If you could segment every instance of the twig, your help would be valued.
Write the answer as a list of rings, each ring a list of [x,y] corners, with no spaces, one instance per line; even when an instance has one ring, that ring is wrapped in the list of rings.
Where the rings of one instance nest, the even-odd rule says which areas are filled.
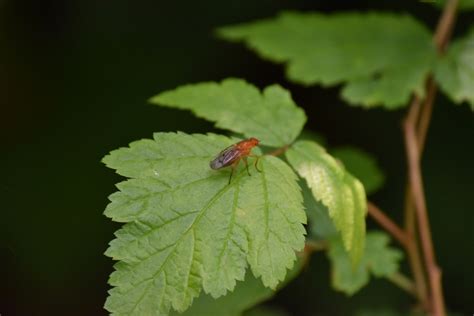
[[[415,285],[412,280],[411,280],[406,276],[398,272],[397,272],[388,277],[388,279],[393,283],[405,291],[411,294],[417,298],[417,294],[415,289]]]
[[[297,255],[301,258],[303,263],[303,267],[308,267],[310,259],[312,253],[316,251],[320,251],[327,250],[329,246],[328,242],[323,240],[319,241],[311,240],[306,240],[304,248],[302,251],[297,252]]]
[[[408,182],[405,197],[405,223],[404,227],[409,241],[407,247],[407,251],[409,262],[415,281],[415,286],[418,298],[425,311],[428,307],[428,292],[426,278],[424,273],[418,244],[418,240],[415,227],[416,221],[416,217],[411,190],[410,182]],[[417,138],[419,149],[419,157],[420,161],[423,153],[427,133],[431,119],[434,102],[437,90],[437,87],[432,77],[427,80],[426,97],[421,108],[417,132]]]
[[[405,232],[408,239],[408,243],[406,248],[408,259],[415,283],[415,288],[419,302],[425,311],[429,309],[428,302],[428,290],[426,278],[423,268],[423,265],[419,248],[415,225],[416,216],[411,195],[411,188],[408,181],[405,196]]]
[[[408,244],[408,239],[406,234],[404,231],[373,203],[367,200],[368,211],[369,215],[375,220],[388,232],[404,247],[406,248]]]
[[[413,234],[408,234],[408,231],[404,231],[383,212],[379,208],[369,201],[368,202],[368,213],[387,231],[396,239],[397,239],[407,252],[415,282],[413,282],[403,275],[400,275],[389,277],[391,281],[411,294],[415,296],[423,307],[426,307],[427,295],[427,288],[420,255],[416,242],[416,236]]]
[[[286,145],[266,154],[267,155],[278,156],[286,152],[286,150],[291,146],[288,144]]]
[[[415,224],[415,210],[419,226],[419,232],[424,255],[427,272],[430,281],[431,297],[431,308],[435,316],[444,316],[445,312],[441,281],[441,272],[436,263],[434,253],[423,188],[421,173],[420,162],[431,117],[434,100],[437,88],[432,78],[427,80],[426,97],[422,107],[419,98],[415,97],[408,114],[404,125],[405,141],[409,166],[409,176],[410,182],[407,186],[405,217],[405,229],[411,241],[409,253],[410,261],[417,285],[417,292],[424,297],[424,276],[419,270],[420,261],[417,248]],[[442,15],[438,23],[433,40],[439,53],[443,52],[447,44],[453,28],[458,4],[458,0],[448,0],[444,8]]]
[[[438,51],[443,52],[447,45],[449,39],[451,35],[456,17],[457,10],[459,2],[458,0],[448,0],[445,5],[443,9],[442,15],[438,22],[434,37],[434,43],[438,49]]]
[[[409,163],[409,175],[414,203],[416,208],[416,212],[419,225],[419,230],[427,271],[430,281],[430,285],[432,301],[432,307],[434,315],[439,316],[445,315],[444,304],[441,288],[441,272],[435,261],[435,256],[432,241],[430,225],[428,218],[422,178],[419,163],[419,154],[414,126],[413,122],[407,119],[404,126],[405,132],[405,139],[408,163]]]
[[[427,133],[431,119],[433,107],[436,95],[437,89],[435,82],[431,76],[427,81],[426,96],[424,103],[422,107],[418,125],[417,132],[417,139],[419,148],[420,156],[420,160],[423,153]]]
[[[308,240],[305,242],[305,246],[304,251],[307,252],[311,253],[312,252],[324,250],[328,249],[329,245],[327,241],[323,240],[318,241],[312,240]]]

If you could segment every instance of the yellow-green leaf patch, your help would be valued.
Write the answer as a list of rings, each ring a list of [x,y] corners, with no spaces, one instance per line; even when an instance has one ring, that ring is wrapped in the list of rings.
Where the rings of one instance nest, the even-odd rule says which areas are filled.
[[[287,159],[300,176],[305,179],[316,200],[321,201],[328,209],[329,215],[333,221],[336,228],[340,231],[344,245],[354,263],[360,260],[364,248],[365,238],[365,217],[367,209],[365,192],[362,184],[347,172],[341,164],[340,164],[320,146],[314,142],[308,141],[297,141],[286,153]]]

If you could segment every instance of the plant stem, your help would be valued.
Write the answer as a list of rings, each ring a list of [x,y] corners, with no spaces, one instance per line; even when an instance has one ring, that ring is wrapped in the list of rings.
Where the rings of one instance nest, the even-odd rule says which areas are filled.
[[[443,9],[442,15],[438,22],[437,26],[433,40],[439,52],[443,52],[446,47],[454,26],[459,0],[448,0],[445,5]]]
[[[329,246],[328,242],[324,240],[317,241],[315,240],[307,240],[305,243],[305,251],[312,252],[316,251],[327,250]]]
[[[416,216],[411,195],[411,188],[408,182],[405,197],[405,232],[407,235],[408,241],[406,249],[408,257],[408,259],[415,283],[415,288],[417,295],[419,301],[424,310],[429,309],[428,302],[428,291],[426,277],[424,272],[423,265],[418,244],[418,241],[415,224]]]
[[[427,81],[426,96],[424,103],[422,107],[418,125],[417,132],[417,140],[419,148],[420,160],[424,150],[426,138],[427,133],[431,119],[433,107],[436,95],[437,89],[435,82],[431,76]]]
[[[275,150],[266,154],[267,155],[278,156],[286,152],[286,150],[292,145],[288,144],[283,146],[279,148],[278,148]]]
[[[409,167],[409,175],[414,203],[416,208],[416,212],[419,225],[419,231],[427,272],[429,277],[432,301],[431,305],[434,315],[439,316],[445,315],[444,305],[441,287],[441,273],[439,268],[436,263],[427,211],[419,160],[419,153],[415,131],[415,126],[409,116],[404,125],[407,156]]]
[[[407,180],[405,196],[405,223],[404,228],[409,240],[406,248],[410,266],[415,282],[415,287],[420,304],[424,310],[430,309],[428,301],[428,287],[419,247],[416,228],[416,213],[413,198],[411,185],[410,181]],[[417,121],[420,114],[421,104],[422,100],[416,96],[415,96],[410,106],[410,110],[409,115],[413,121]]]
[[[417,298],[417,294],[415,289],[415,285],[412,280],[409,279],[409,278],[402,274],[398,272],[397,272],[388,277],[390,281],[405,291],[411,294]]]
[[[405,228],[410,241],[410,246],[407,250],[410,258],[410,263],[414,274],[417,291],[420,297],[425,298],[426,284],[423,273],[420,269],[421,262],[417,245],[415,223],[415,213],[418,220],[419,232],[428,276],[430,282],[431,300],[430,304],[432,312],[437,316],[444,316],[445,312],[441,281],[441,272],[436,263],[424,194],[420,163],[430,121],[437,88],[433,78],[428,78],[426,88],[426,97],[423,103],[416,96],[412,103],[404,125],[405,142],[409,167],[409,177],[410,181],[407,187],[405,214]],[[439,53],[443,53],[453,29],[458,4],[458,0],[448,0],[438,23],[433,40]]]
[[[411,190],[410,182],[408,181],[405,196],[405,224],[404,226],[409,242],[407,246],[407,252],[410,266],[413,273],[417,295],[421,305],[425,310],[429,308],[427,300],[428,300],[428,292],[426,279],[422,264],[421,256],[420,254],[416,229],[416,217]],[[417,138],[419,149],[420,160],[423,152],[427,133],[430,121],[437,89],[434,79],[430,77],[427,82],[427,89],[426,97],[422,106],[419,121],[417,132]]]
[[[404,247],[406,248],[408,244],[408,239],[406,234],[404,231],[373,203],[367,200],[368,212],[369,216],[370,215],[388,232]]]

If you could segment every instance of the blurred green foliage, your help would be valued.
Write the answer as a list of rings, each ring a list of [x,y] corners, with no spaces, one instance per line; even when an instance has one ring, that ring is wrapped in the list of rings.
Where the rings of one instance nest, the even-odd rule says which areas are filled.
[[[424,3],[409,1],[241,1],[116,1],[2,0],[0,4],[0,102],[1,106],[0,127],[4,142],[1,150],[3,182],[0,186],[1,210],[0,250],[2,266],[0,313],[7,315],[106,315],[102,307],[107,295],[107,278],[112,269],[112,261],[102,255],[117,226],[101,215],[119,177],[105,168],[99,161],[107,152],[158,131],[208,132],[212,125],[185,112],[151,106],[145,102],[152,95],[185,83],[219,79],[232,76],[245,78],[261,87],[278,83],[290,89],[297,103],[304,107],[309,119],[308,126],[324,135],[330,147],[351,144],[372,153],[383,167],[390,181],[372,197],[396,219],[400,218],[406,169],[400,127],[402,112],[364,111],[346,106],[338,97],[338,89],[304,88],[287,83],[281,68],[262,61],[242,47],[225,43],[214,38],[212,32],[218,26],[273,16],[281,10],[320,10],[324,12],[371,9],[409,11],[432,29],[440,11]],[[470,197],[473,174],[472,163],[474,150],[469,140],[472,130],[472,115],[467,106],[453,107],[445,97],[438,97],[423,162],[427,198],[439,263],[443,269],[444,290],[449,308],[464,314],[472,314],[472,294],[474,290],[474,262],[472,225],[474,218]],[[405,294],[383,281],[376,281],[350,299],[329,289],[328,260],[321,254],[315,254],[310,262],[312,266],[269,303],[297,315],[349,315],[364,306],[379,308],[407,306],[411,301]],[[466,34],[474,18],[472,11],[461,14],[455,36]]]
[[[283,12],[275,18],[254,21],[247,23],[220,28],[218,33],[221,37],[233,41],[242,41],[264,58],[275,62],[286,63],[287,77],[292,81],[306,85],[320,84],[324,86],[331,86],[343,83],[341,95],[350,104],[367,107],[384,106],[389,109],[406,106],[412,93],[422,94],[425,78],[435,57],[435,49],[428,29],[408,15],[399,15],[375,13],[349,13],[326,15],[315,13]]]

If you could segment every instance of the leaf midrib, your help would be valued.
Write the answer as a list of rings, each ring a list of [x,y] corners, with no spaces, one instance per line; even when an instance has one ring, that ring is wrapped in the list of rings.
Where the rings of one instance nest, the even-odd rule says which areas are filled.
[[[234,182],[225,186],[205,205],[198,216],[194,220],[190,225],[188,229],[179,237],[175,244],[171,246],[172,248],[157,271],[149,278],[143,280],[137,283],[135,283],[133,288],[145,282],[155,279],[160,272],[162,272],[172,254],[173,254],[176,248],[191,229],[197,224],[204,214],[217,199],[225,193],[231,188],[237,184],[240,183],[240,179],[243,174],[243,170],[236,178]],[[148,291],[150,286],[147,286],[138,302],[141,301]],[[148,258],[157,253],[158,251],[150,255]],[[194,255],[194,247],[193,249],[193,257]],[[165,282],[165,286],[167,285]],[[138,307],[138,303],[136,304]]]

